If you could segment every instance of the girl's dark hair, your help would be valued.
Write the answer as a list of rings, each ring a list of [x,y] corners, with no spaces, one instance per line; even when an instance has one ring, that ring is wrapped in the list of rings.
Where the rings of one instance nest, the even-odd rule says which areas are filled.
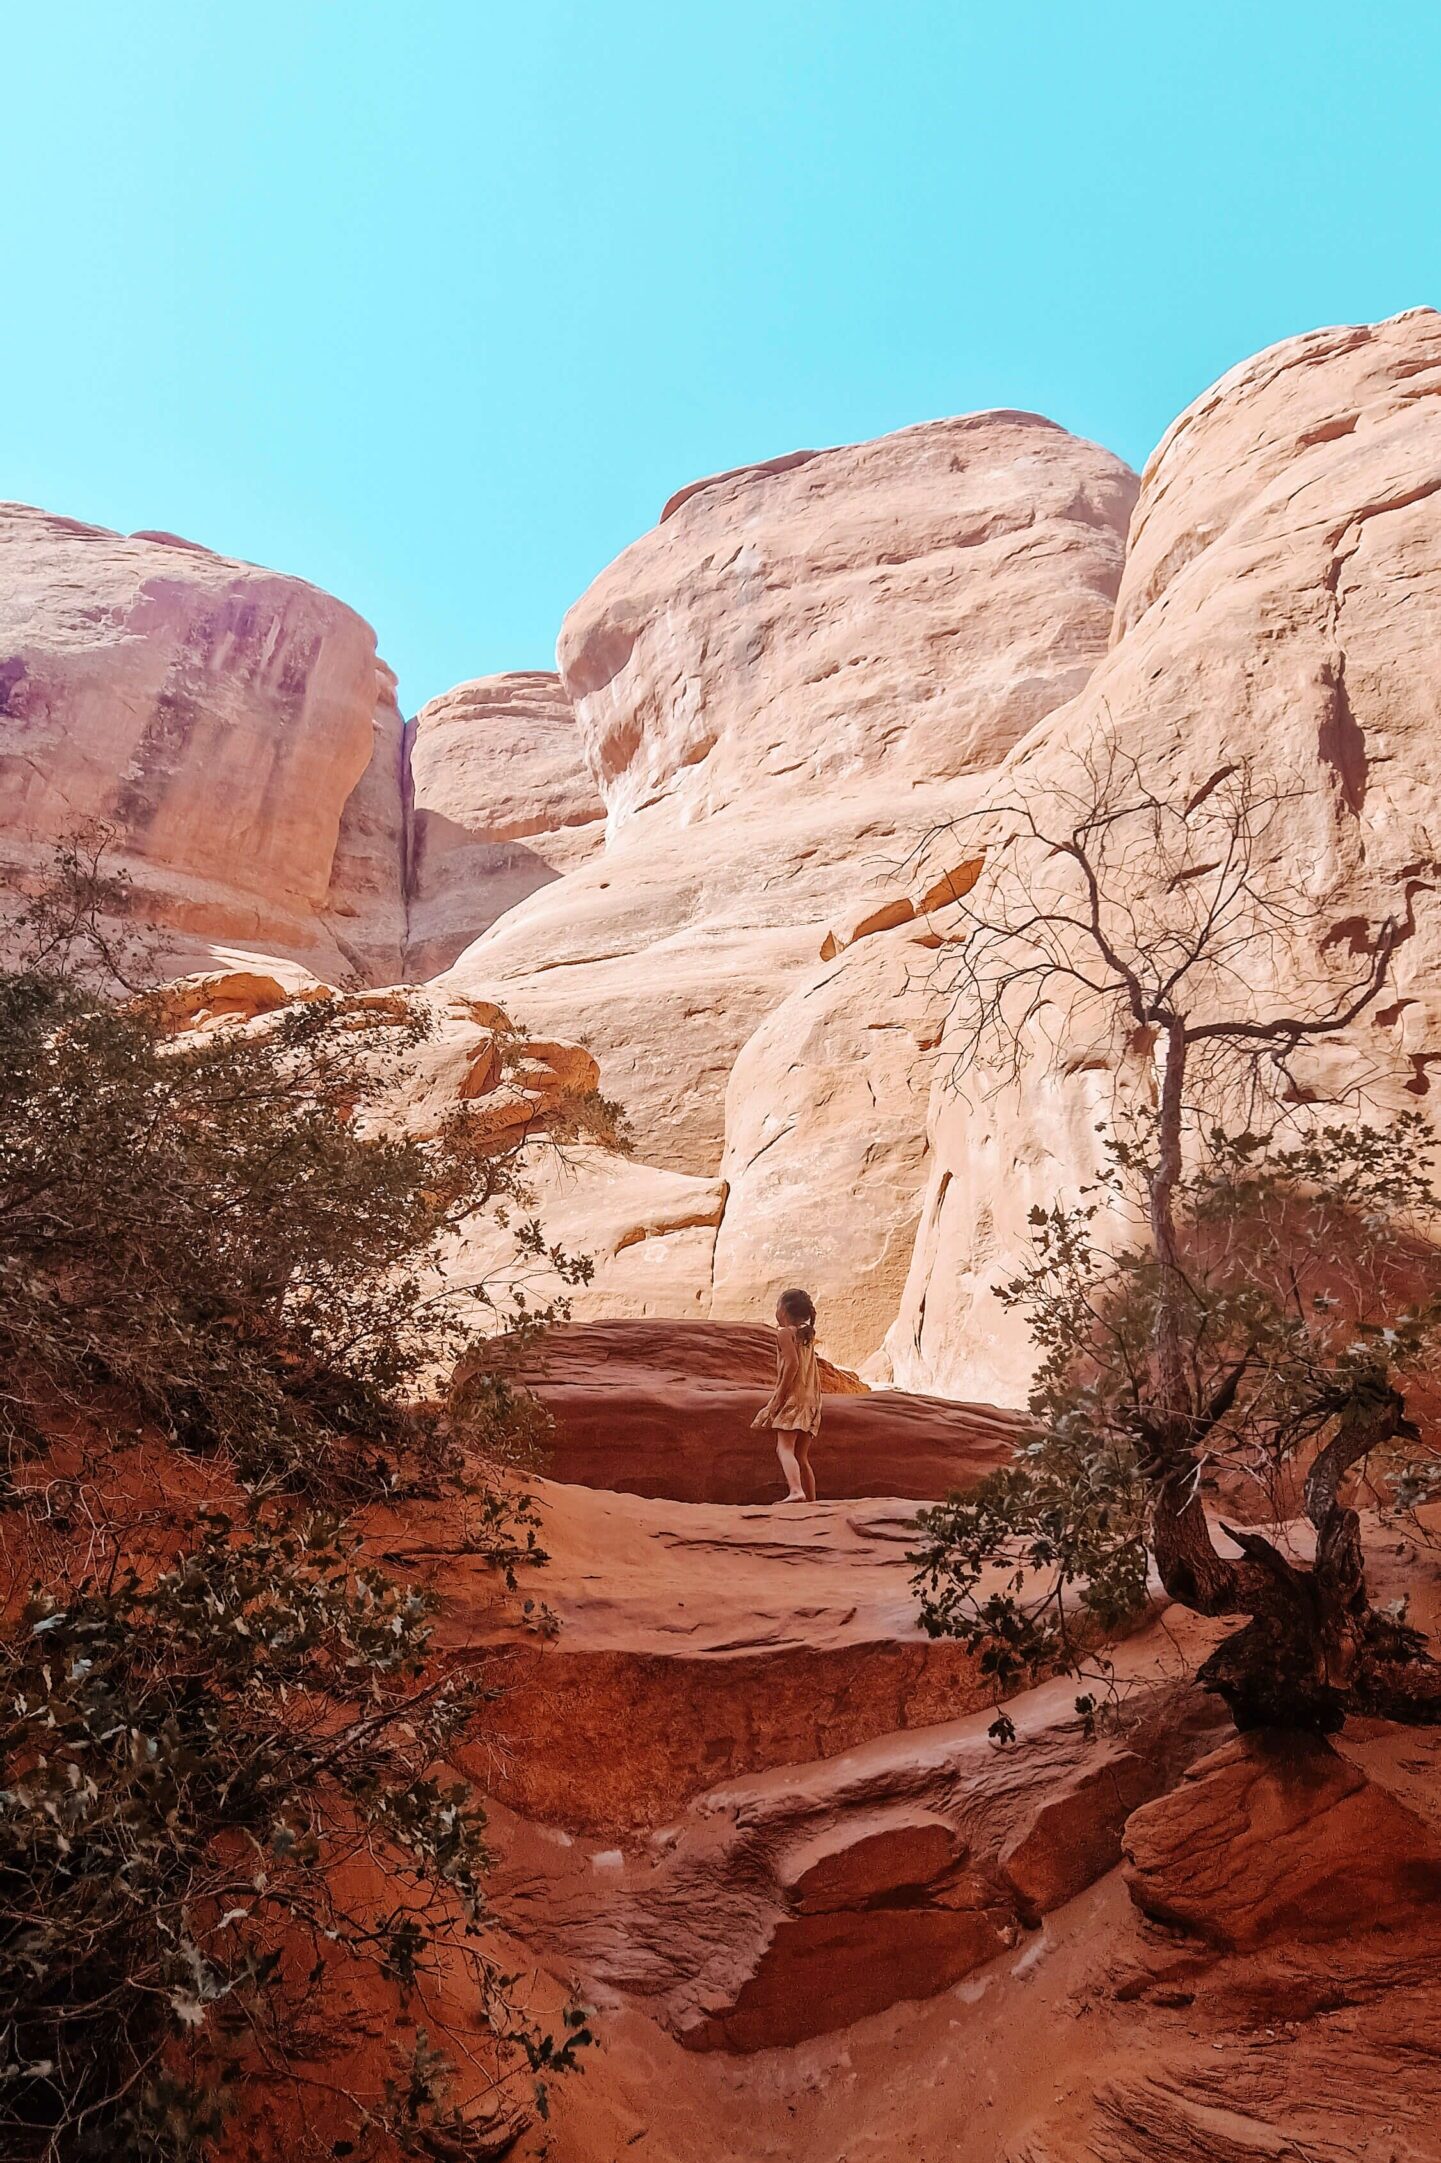
[[[779,1305],[795,1328],[801,1341],[808,1344],[815,1339],[816,1311],[810,1295],[804,1289],[792,1288],[780,1293]]]

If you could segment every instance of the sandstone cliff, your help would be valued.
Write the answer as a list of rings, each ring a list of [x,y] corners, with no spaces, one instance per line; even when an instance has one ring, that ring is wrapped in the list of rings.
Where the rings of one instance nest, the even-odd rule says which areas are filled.
[[[0,762],[6,805],[0,839],[8,882],[36,875],[57,839],[92,821],[115,829],[117,864],[130,872],[142,909],[174,937],[174,957],[195,960],[218,948],[298,958],[335,973],[352,967],[398,976],[402,906],[399,834],[399,740],[392,677],[377,664],[373,632],[352,611],[312,587],[162,535],[123,536],[13,504],[0,511]]]
[[[828,1344],[847,1362],[875,1354],[900,1296],[924,1177],[921,1104],[939,1020],[918,981],[928,948],[823,968],[820,958],[911,911],[951,866],[919,850],[928,831],[1029,728],[1080,689],[1105,650],[1135,481],[1121,462],[1032,415],[998,412],[931,424],[863,445],[782,460],[694,485],[577,602],[560,634],[560,672],[609,813],[606,849],[509,912],[458,959],[447,980],[497,996],[529,1026],[578,1031],[600,1058],[604,1086],[630,1114],[640,1157],[666,1171],[723,1178],[729,1190],[713,1264],[693,1287],[701,1312],[752,1315],[807,1266],[823,1290]]]
[[[953,897],[977,874],[978,829],[947,834],[947,821],[1051,780],[1110,732],[1162,793],[1184,801],[1242,762],[1294,801],[1269,838],[1276,862],[1319,927],[1305,968],[1340,978],[1385,913],[1407,919],[1393,991],[1348,1039],[1312,1056],[1301,1085],[1312,1100],[1344,1102],[1356,1083],[1424,1101],[1435,1057],[1434,811],[1429,768],[1438,701],[1428,655],[1441,608],[1441,317],[1423,308],[1383,324],[1309,333],[1239,366],[1181,416],[1150,460],[1123,547],[1130,478],[1104,455],[1022,415],[975,416],[844,451],[800,455],[697,484],[576,603],[561,635],[561,669],[610,816],[605,850],[497,922],[454,966],[458,985],[493,989],[539,1028],[575,1028],[635,1122],[641,1159],[724,1187],[712,1241],[671,1248],[661,1301],[602,1290],[595,1311],[754,1314],[791,1278],[813,1283],[835,1355],[915,1387],[1014,1402],[1026,1386],[1030,1347],[992,1295],[1025,1248],[1027,1211],[1086,1180],[1115,1085],[1151,1086],[1147,1058],[1125,1074],[1093,1046],[957,1088],[947,945],[965,934]],[[1287,997],[1285,969],[1255,993]]]
[[[559,1010],[585,1015],[610,1085],[627,1104],[644,1154],[679,1170],[715,1172],[723,1143],[725,1081],[742,1042],[820,951],[834,913],[887,887],[935,812],[937,785],[993,765],[1034,722],[1077,690],[1105,649],[1134,483],[1121,463],[1031,415],[980,415],[700,485],[614,564],[570,613],[560,635],[560,670],[610,813],[606,853],[512,912],[455,965],[455,981],[513,985],[512,1004],[539,1025]]]
[[[1430,900],[1438,863],[1435,767],[1441,696],[1431,656],[1441,635],[1441,316],[1424,308],[1372,327],[1322,331],[1283,344],[1232,371],[1176,421],[1147,465],[1136,509],[1108,655],[1079,697],[1029,736],[991,785],[995,798],[1046,782],[1110,729],[1160,793],[1183,803],[1244,760],[1283,800],[1266,838],[1273,874],[1305,909],[1308,949],[1251,988],[1285,1012],[1298,973],[1344,977],[1373,926],[1392,913],[1407,924],[1387,995],[1346,1037],[1309,1053],[1299,1084],[1314,1102],[1346,1104],[1359,1084],[1373,1098],[1425,1103],[1441,1042],[1437,991],[1441,914]],[[1068,1044],[1057,1061],[1033,1060],[1018,1079],[981,1073],[969,1088],[932,1090],[928,1181],[907,1289],[888,1342],[892,1371],[909,1385],[1013,1398],[1029,1372],[1030,1348],[990,1293],[1024,1243],[1027,1210],[1077,1187],[1095,1169],[1095,1129],[1120,1074],[1109,1050]]]
[[[557,677],[541,672],[521,672],[474,680],[430,701],[416,716],[409,756],[413,801],[406,970],[417,981],[439,973],[496,920],[532,893],[597,852],[603,844],[604,807],[589,773],[575,717]]]
[[[1437,695],[1428,657],[1441,614],[1441,317],[1418,309],[1384,324],[1309,333],[1235,368],[1175,422],[1136,485],[1116,459],[1031,415],[997,412],[919,426],[871,444],[792,455],[692,484],[574,606],[560,634],[560,672],[483,678],[432,702],[405,732],[367,626],[316,590],[162,536],[122,537],[15,507],[0,526],[0,752],[8,788],[2,847],[11,881],[33,877],[55,837],[87,817],[111,822],[144,904],[172,934],[178,963],[271,956],[372,983],[434,974],[463,995],[497,1000],[544,1040],[583,1040],[634,1129],[630,1160],[592,1150],[539,1174],[540,1202],[601,1264],[581,1313],[753,1317],[793,1277],[814,1283],[832,1353],[911,1386],[1014,1401],[1025,1384],[1029,1350],[990,1292],[1021,1251],[1027,1209],[1084,1180],[1118,1072],[1101,1056],[955,1085],[948,963],[979,856],[947,823],[1047,777],[1111,729],[1162,789],[1189,794],[1241,760],[1299,798],[1278,843],[1319,926],[1317,966],[1339,968],[1387,909],[1408,917],[1392,998],[1306,1075],[1308,1095],[1339,1100],[1362,1073],[1424,1102],[1437,1056],[1432,761]],[[454,1266],[483,1273],[484,1240]]]

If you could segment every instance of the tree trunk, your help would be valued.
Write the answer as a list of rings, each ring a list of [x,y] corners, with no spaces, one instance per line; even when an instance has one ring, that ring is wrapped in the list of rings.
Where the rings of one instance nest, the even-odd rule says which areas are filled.
[[[1190,1425],[1190,1408],[1181,1342],[1180,1325],[1184,1288],[1174,1210],[1175,1194],[1182,1167],[1182,1131],[1187,1043],[1184,1025],[1174,1020],[1166,1029],[1166,1054],[1159,1115],[1157,1165],[1150,1182],[1149,1200],[1152,1241],[1162,1280],[1154,1330],[1158,1423],[1182,1445]]]
[[[1183,1114],[1188,1042],[1184,1022],[1173,1019],[1165,1027],[1166,1052],[1158,1119],[1157,1162],[1149,1183],[1149,1215],[1153,1248],[1160,1270],[1160,1287],[1152,1343],[1155,1407],[1147,1438],[1155,1487],[1151,1531],[1158,1571],[1167,1593],[1203,1614],[1236,1613],[1236,1569],[1217,1552],[1203,1505],[1193,1439],[1196,1421],[1182,1350],[1182,1318],[1186,1289],[1175,1217],[1175,1196],[1182,1169]]]
[[[1372,1387],[1362,1383],[1343,1408],[1335,1435],[1320,1452],[1307,1477],[1304,1502],[1316,1533],[1315,1560],[1309,1567],[1294,1564],[1260,1534],[1222,1527],[1247,1558],[1237,1577],[1237,1609],[1252,1618],[1203,1663],[1197,1678],[1227,1701],[1239,1729],[1276,1726],[1334,1733],[1353,1710],[1416,1724],[1441,1723],[1441,1665],[1429,1658],[1423,1636],[1371,1607],[1366,1582],[1358,1513],[1338,1500],[1344,1475],[1370,1450],[1398,1436],[1416,1435],[1400,1393],[1382,1377]]]
[[[1243,1558],[1234,1562],[1218,1552],[1202,1498],[1198,1452],[1202,1408],[1193,1403],[1181,1345],[1186,1286],[1175,1219],[1175,1196],[1181,1173],[1187,1036],[1184,1022],[1173,1020],[1166,1026],[1166,1059],[1159,1112],[1157,1162],[1149,1187],[1150,1228],[1161,1280],[1153,1336],[1154,1408],[1145,1439],[1153,1492],[1150,1538],[1162,1584],[1171,1597],[1200,1614],[1249,1618],[1201,1666],[1198,1679],[1225,1699],[1240,1730],[1284,1726],[1328,1734],[1339,1730],[1350,1708],[1413,1721],[1441,1721],[1441,1666],[1429,1659],[1418,1634],[1374,1612],[1368,1598],[1357,1513],[1338,1501],[1344,1476],[1369,1450],[1400,1434],[1414,1433],[1401,1396],[1383,1377],[1355,1388],[1343,1406],[1335,1436],[1319,1454],[1306,1480],[1306,1507],[1317,1536],[1313,1565],[1296,1565],[1259,1534],[1222,1527]]]

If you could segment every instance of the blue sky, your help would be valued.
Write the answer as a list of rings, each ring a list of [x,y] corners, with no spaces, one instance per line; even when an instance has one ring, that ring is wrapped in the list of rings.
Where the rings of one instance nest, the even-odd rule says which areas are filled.
[[[564,608],[684,481],[735,463],[994,404],[1034,407],[1140,463],[1174,412],[1233,361],[1283,335],[1441,299],[1441,6],[1308,0],[1054,4],[1054,0],[688,0],[245,0],[57,0],[5,13],[0,493],[119,528],[162,526],[327,586],[374,622],[408,709],[466,675],[549,663]]]

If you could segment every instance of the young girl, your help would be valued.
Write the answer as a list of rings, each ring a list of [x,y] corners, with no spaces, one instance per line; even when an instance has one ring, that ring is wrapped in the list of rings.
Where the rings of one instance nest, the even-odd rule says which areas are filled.
[[[815,1345],[816,1312],[809,1294],[799,1288],[783,1291],[776,1306],[777,1340],[777,1382],[769,1400],[752,1422],[753,1428],[770,1427],[775,1431],[777,1453],[787,1484],[786,1501],[816,1500],[816,1487],[809,1452],[821,1419],[821,1392]]]

